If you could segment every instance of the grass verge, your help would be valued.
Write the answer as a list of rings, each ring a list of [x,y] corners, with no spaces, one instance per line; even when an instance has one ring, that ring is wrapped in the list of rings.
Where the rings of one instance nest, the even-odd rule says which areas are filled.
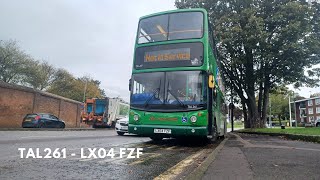
[[[297,128],[290,128],[286,127],[286,129],[276,128],[268,128],[250,129],[244,129],[240,131],[247,132],[252,132],[269,133],[275,133],[290,134],[307,135],[319,135],[320,137],[320,128],[315,127],[309,128],[303,128],[305,127]]]
[[[278,128],[267,128],[251,129],[247,129],[239,130],[238,132],[242,133],[259,134],[269,135],[280,136],[284,136],[289,139],[296,140],[300,140],[304,141],[320,143],[320,128],[312,127],[314,128],[288,128],[284,129]]]

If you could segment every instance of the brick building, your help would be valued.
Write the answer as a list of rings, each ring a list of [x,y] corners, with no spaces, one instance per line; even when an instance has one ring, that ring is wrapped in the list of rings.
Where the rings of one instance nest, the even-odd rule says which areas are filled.
[[[80,118],[81,102],[76,101],[59,96],[49,93],[45,92],[22,86],[16,85],[0,82],[0,128],[17,128],[21,127],[22,120],[25,115],[29,113],[50,113],[64,120],[67,128],[73,128],[80,127]]]
[[[296,101],[295,102],[295,113],[298,124],[299,122],[304,123],[309,123],[314,121],[320,119],[320,97],[313,97],[311,98],[304,99]]]

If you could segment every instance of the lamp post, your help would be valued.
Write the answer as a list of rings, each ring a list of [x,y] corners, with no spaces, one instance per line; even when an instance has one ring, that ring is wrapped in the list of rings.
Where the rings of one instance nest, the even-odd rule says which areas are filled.
[[[289,96],[289,119],[291,129],[292,127],[292,119],[291,112],[291,108],[290,95]]]
[[[84,89],[83,101],[85,104],[86,93],[88,80],[86,78],[86,81]]]
[[[272,127],[271,114],[271,102],[270,93],[269,95],[269,105],[270,103],[269,110],[269,125],[271,129]]]

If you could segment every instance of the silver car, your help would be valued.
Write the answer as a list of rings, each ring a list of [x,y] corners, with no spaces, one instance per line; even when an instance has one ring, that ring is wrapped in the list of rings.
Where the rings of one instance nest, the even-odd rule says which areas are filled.
[[[120,134],[121,136],[125,134],[126,133],[128,133],[128,126],[129,118],[126,117],[126,118],[121,119],[117,120],[115,128],[119,136]]]

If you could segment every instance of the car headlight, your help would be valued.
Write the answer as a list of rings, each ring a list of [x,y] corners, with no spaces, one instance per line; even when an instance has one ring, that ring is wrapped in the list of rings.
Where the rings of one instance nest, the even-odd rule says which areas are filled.
[[[197,117],[195,116],[191,116],[190,121],[191,119],[191,122],[195,123],[197,121]]]
[[[134,115],[133,119],[136,121],[140,120],[139,119],[139,116],[138,115]]]

